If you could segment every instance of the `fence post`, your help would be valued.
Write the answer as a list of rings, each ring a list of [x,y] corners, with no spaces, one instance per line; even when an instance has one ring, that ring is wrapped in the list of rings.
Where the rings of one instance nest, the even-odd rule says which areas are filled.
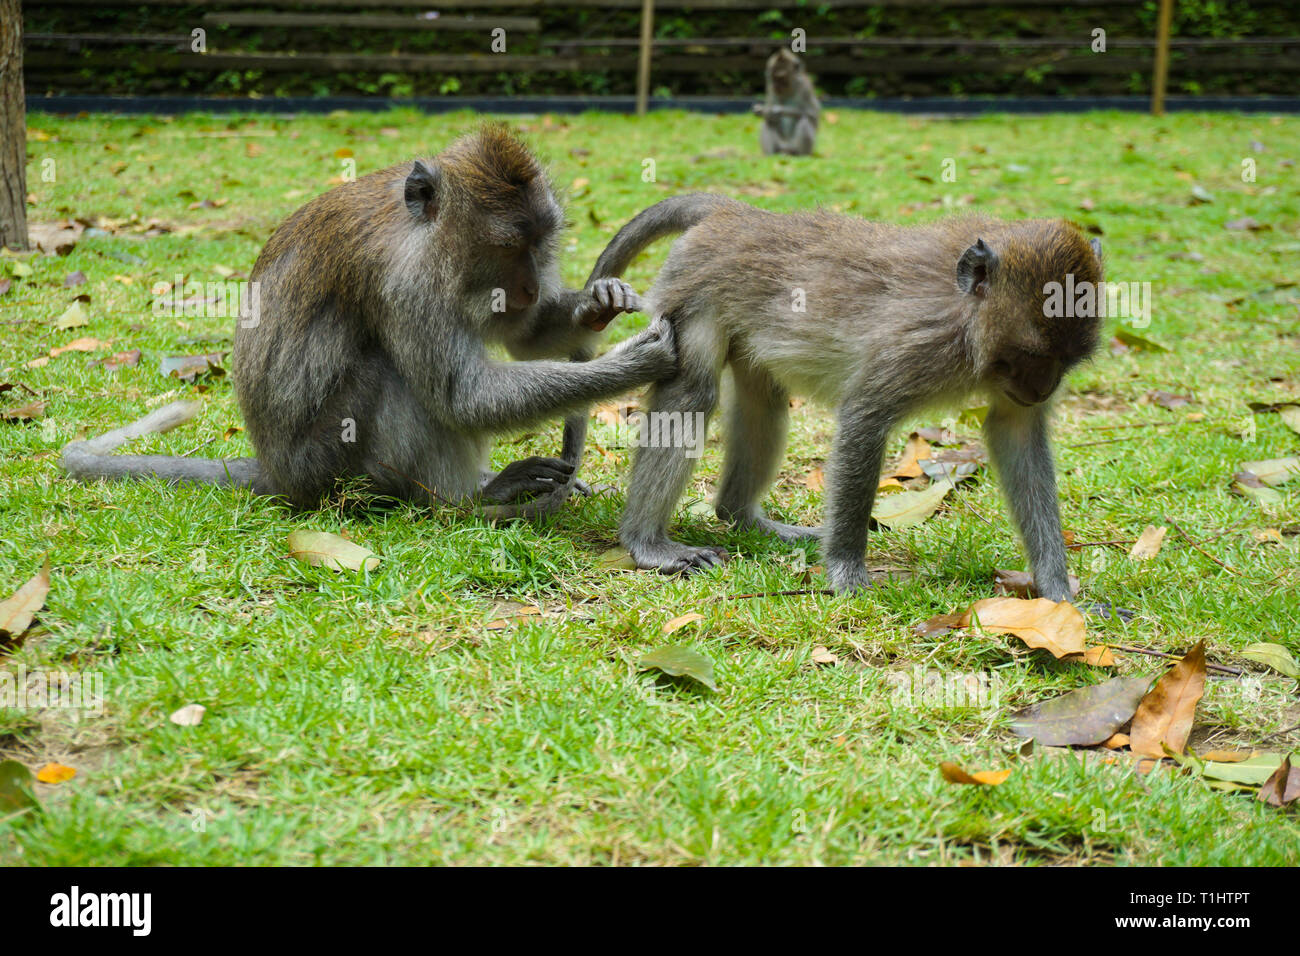
[[[1160,116],[1164,114],[1165,97],[1169,63],[1169,46],[1172,15],[1174,0],[1160,0],[1157,29],[1157,38],[1152,92],[1151,111],[1153,115]]]
[[[653,39],[654,11],[654,0],[642,0],[642,8],[639,59],[638,66],[636,112],[638,116],[644,116],[647,112]]]

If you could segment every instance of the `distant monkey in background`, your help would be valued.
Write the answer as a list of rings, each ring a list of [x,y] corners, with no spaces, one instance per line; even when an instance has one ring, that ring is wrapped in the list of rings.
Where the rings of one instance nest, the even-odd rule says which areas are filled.
[[[753,111],[764,118],[760,133],[760,143],[764,154],[809,155],[813,152],[818,125],[820,107],[811,82],[800,59],[784,47],[769,57],[766,66],[766,101],[762,104],[755,104]]]
[[[837,592],[853,592],[871,584],[863,553],[888,437],[899,420],[933,404],[955,404],[973,392],[985,396],[990,406],[984,426],[988,447],[1029,560],[1039,595],[1058,602],[1070,597],[1048,427],[1048,403],[1066,372],[1095,351],[1101,310],[1086,307],[1056,317],[1047,306],[1049,286],[1101,290],[1100,246],[1064,220],[1001,221],[977,215],[915,226],[888,225],[825,212],[776,215],[718,195],[696,194],[665,200],[642,212],[623,227],[600,257],[591,278],[619,275],[646,244],[682,232],[647,297],[655,314],[674,324],[679,373],[653,386],[648,403],[650,417],[712,413],[718,401],[720,373],[729,366],[735,382],[726,424],[726,456],[714,504],[718,517],[741,528],[757,528],[786,540],[820,537],[827,576]],[[676,572],[707,568],[726,558],[721,548],[692,546],[669,539],[668,526],[694,465],[684,448],[644,446],[635,457],[619,536],[640,567]],[[811,396],[837,409],[838,424],[829,460],[826,529],[789,526],[767,518],[759,503],[781,464],[791,391]]]
[[[675,371],[671,328],[662,322],[591,362],[596,333],[621,312],[640,310],[637,293],[618,279],[596,281],[580,292],[561,287],[557,257],[564,215],[548,178],[532,153],[502,126],[489,126],[454,143],[434,158],[403,163],[325,192],[294,213],[270,236],[251,273],[260,290],[260,314],[238,321],[233,351],[235,390],[257,458],[218,460],[108,454],[136,435],[166,430],[193,416],[197,403],[175,402],[124,428],[65,447],[62,466],[76,478],[148,477],[251,487],[255,492],[283,496],[297,507],[314,507],[344,477],[365,477],[376,494],[418,501],[475,502],[489,518],[542,514],[558,506],[573,486],[586,428],[585,406]],[[570,413],[562,458],[528,458],[494,474],[486,470],[493,435]],[[500,344],[519,362],[498,362],[489,357],[488,345]],[[551,356],[584,361],[544,361]]]

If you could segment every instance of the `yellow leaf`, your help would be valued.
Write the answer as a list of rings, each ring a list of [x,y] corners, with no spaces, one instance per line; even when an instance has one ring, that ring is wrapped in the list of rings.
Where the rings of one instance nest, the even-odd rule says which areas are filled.
[[[206,708],[199,704],[188,704],[178,709],[168,717],[171,723],[181,726],[196,726],[201,722],[206,712]]]
[[[939,768],[944,778],[950,783],[972,785],[997,786],[1004,782],[1012,773],[1012,768],[1000,770],[980,771],[973,773],[969,773],[955,763],[945,761],[939,764]]]
[[[43,605],[50,588],[50,564],[47,557],[40,571],[21,586],[14,595],[0,603],[0,639],[21,635],[30,625],[36,613]]]
[[[51,762],[42,767],[36,775],[38,781],[48,784],[58,784],[71,779],[76,775],[76,770],[71,767],[57,763]]]
[[[672,619],[663,625],[661,629],[665,635],[671,634],[693,622],[704,620],[704,616],[698,613],[691,612]]]
[[[978,620],[979,627],[984,631],[1013,634],[1030,647],[1046,649],[1057,658],[1072,654],[1085,654],[1086,627],[1082,614],[1069,602],[1056,603],[1043,598],[1028,600],[1005,597],[982,600],[971,606],[961,620],[963,626],[970,624],[973,618]]]
[[[1131,549],[1129,555],[1130,559],[1137,561],[1144,561],[1154,557],[1159,553],[1168,528],[1147,525]]]

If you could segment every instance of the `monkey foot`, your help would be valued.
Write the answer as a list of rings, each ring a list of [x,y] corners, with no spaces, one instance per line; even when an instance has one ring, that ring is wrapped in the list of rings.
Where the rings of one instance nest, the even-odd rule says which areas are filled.
[[[828,576],[833,589],[838,594],[856,594],[864,592],[872,586],[872,579],[863,561],[852,562],[827,560],[826,564]]]
[[[688,574],[718,566],[724,563],[729,555],[722,547],[693,547],[666,539],[658,543],[629,547],[629,552],[641,570],[657,570],[666,574]]]

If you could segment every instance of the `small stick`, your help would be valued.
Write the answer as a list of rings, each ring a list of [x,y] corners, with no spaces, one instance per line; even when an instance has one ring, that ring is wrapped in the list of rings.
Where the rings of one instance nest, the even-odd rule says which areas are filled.
[[[1207,558],[1230,573],[1237,576],[1241,576],[1242,572],[1238,571],[1207,552],[1198,545],[1176,522],[1171,519],[1167,519],[1172,527],[1185,539],[1190,546]],[[1228,533],[1224,530],[1223,534]]]
[[[215,436],[210,438],[191,449],[178,456],[183,458],[187,457],[215,441]]]
[[[1116,539],[1113,540],[1090,542],[1073,543],[1066,546],[1068,550],[1075,550],[1087,547],[1102,546],[1122,546],[1134,544],[1137,539]]]
[[[1123,442],[1137,440],[1141,436],[1133,436],[1129,437],[1123,437],[1073,444],[1064,446],[1068,448],[1081,448],[1112,443]]]
[[[1300,723],[1296,724],[1262,737],[1261,741],[1267,740],[1293,732],[1300,729]]]
[[[1154,650],[1128,645],[1106,643],[1105,646],[1118,651],[1136,653],[1177,661],[1182,660],[1182,656]],[[1245,675],[1243,670],[1223,665],[1206,662],[1206,669],[1239,677]]]
[[[755,592],[728,596],[727,600],[738,600],[764,597],[787,596],[816,595],[835,595],[833,589],[799,589],[773,592]]]

